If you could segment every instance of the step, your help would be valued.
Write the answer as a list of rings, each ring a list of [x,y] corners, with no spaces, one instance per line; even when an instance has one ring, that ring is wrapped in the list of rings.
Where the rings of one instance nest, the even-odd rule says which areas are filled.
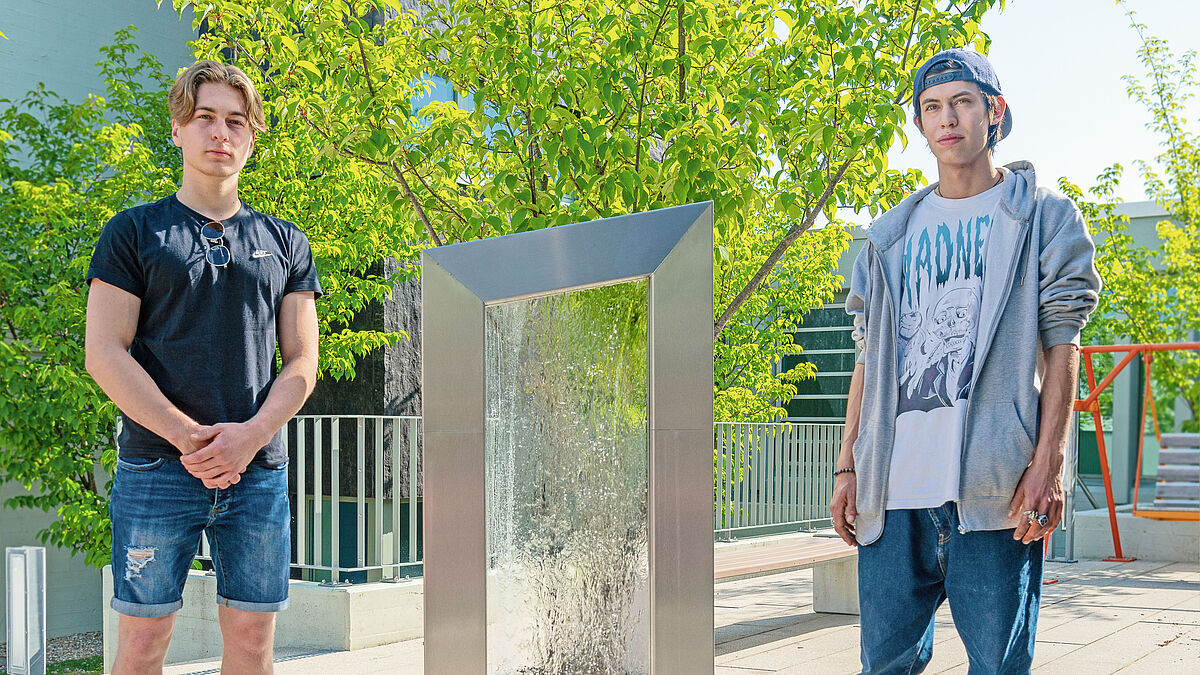
[[[1153,510],[1189,512],[1194,512],[1200,509],[1200,500],[1155,499],[1153,506]]]
[[[1157,481],[1200,483],[1200,464],[1191,465],[1185,464],[1160,464],[1158,468]]]
[[[1164,448],[1190,448],[1195,449],[1200,448],[1200,433],[1168,433],[1162,435],[1161,446]]]
[[[1159,451],[1159,464],[1186,464],[1196,466],[1200,466],[1200,449],[1164,448]]]
[[[1155,495],[1156,499],[1160,498],[1169,499],[1200,499],[1200,483],[1194,482],[1157,481],[1155,488]]]

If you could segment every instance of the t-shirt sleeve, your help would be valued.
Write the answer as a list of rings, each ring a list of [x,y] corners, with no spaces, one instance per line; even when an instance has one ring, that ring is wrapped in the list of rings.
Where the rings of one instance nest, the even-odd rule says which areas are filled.
[[[293,231],[291,258],[288,280],[283,291],[284,295],[295,292],[312,291],[318,298],[323,294],[308,239],[298,228]]]
[[[88,284],[94,279],[98,279],[143,299],[146,289],[145,273],[138,254],[137,239],[134,222],[125,212],[116,215],[105,225],[95,246],[85,279]]]

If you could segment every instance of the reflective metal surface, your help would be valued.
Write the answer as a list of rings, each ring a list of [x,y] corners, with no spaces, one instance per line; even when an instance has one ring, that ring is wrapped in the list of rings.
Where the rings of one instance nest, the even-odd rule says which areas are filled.
[[[712,204],[702,203],[432,249],[423,253],[423,398],[425,418],[425,668],[427,673],[509,672],[488,662],[486,557],[484,352],[485,306],[648,278],[649,344],[649,630],[650,672],[657,674],[713,672],[712,453]]]

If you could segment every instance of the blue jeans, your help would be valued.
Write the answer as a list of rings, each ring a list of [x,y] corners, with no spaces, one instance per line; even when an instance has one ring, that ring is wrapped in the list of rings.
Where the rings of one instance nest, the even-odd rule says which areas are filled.
[[[245,611],[274,612],[287,607],[290,548],[290,510],[288,501],[286,464],[276,470],[252,465],[242,474],[240,482],[226,489],[207,489],[200,480],[190,475],[177,459],[119,458],[109,506],[113,535],[112,562],[114,589],[113,610],[128,616],[161,618],[182,608],[182,593],[190,566],[199,546],[201,532],[207,532],[217,584],[217,603]]]
[[[1043,568],[1041,541],[1026,545],[1012,539],[1013,530],[959,532],[957,509],[953,501],[936,508],[886,511],[884,532],[878,541],[859,548],[858,562],[861,621],[861,657],[864,673],[921,673],[932,657],[935,612],[944,600],[949,600],[953,621],[969,657],[969,673],[1029,673],[1033,656]]]

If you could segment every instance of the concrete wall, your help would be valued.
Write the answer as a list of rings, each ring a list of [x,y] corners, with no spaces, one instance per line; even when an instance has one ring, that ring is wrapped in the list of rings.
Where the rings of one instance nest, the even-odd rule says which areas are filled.
[[[1133,516],[1130,506],[1117,507],[1117,524],[1123,555],[1141,560],[1187,562],[1194,565],[1200,562],[1200,529],[1195,521],[1167,521]],[[1102,559],[1115,554],[1109,515],[1106,508],[1078,512],[1075,517],[1075,543],[1074,558],[1079,559]]]
[[[420,637],[423,633],[423,580],[411,580],[397,583],[371,583],[342,586],[330,586],[312,582],[292,581],[289,587],[289,607],[277,615],[275,638],[276,654],[294,654],[362,649]],[[182,609],[178,612],[171,644],[166,657],[167,665],[217,658],[221,653],[221,637],[217,616],[215,577],[199,571],[191,571],[185,586]],[[111,566],[103,571],[103,602],[97,601],[97,608],[104,606],[104,673],[110,672],[115,657],[118,616],[108,605],[113,593]]]
[[[46,553],[47,593],[47,631],[50,638],[101,629],[101,598],[100,571],[86,566],[82,557],[59,548],[47,547]],[[0,506],[0,551],[8,547],[44,545],[35,537],[37,532],[53,522],[55,515],[29,509],[15,510]],[[21,485],[6,483],[0,486],[0,502],[14,496],[29,494]],[[7,592],[6,570],[4,564],[0,567],[0,597]],[[4,611],[0,611],[0,642],[5,637],[6,630]]]
[[[21,96],[40,82],[70,101],[79,101],[89,93],[101,93],[103,84],[96,63],[101,60],[100,46],[110,44],[116,31],[132,24],[138,27],[138,44],[145,51],[156,54],[169,74],[193,62],[187,42],[197,36],[192,29],[190,9],[182,20],[167,0],[157,9],[154,0],[7,0],[0,3],[0,29],[9,39],[0,39],[0,97],[14,99]]]

